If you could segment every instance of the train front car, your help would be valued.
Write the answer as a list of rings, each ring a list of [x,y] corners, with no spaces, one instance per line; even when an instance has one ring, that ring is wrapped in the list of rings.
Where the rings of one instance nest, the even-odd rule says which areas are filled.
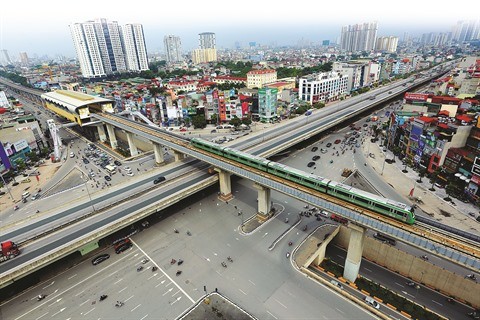
[[[383,197],[333,181],[329,183],[327,193],[331,195],[367,209],[403,222],[407,224],[413,224],[415,221],[415,216],[411,207],[403,203],[397,202]]]

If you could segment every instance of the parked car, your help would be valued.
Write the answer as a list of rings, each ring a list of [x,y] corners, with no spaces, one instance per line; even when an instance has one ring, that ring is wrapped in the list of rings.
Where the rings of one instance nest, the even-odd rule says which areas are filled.
[[[70,158],[76,157],[75,156],[74,152],[70,152],[69,157],[70,155]]]
[[[108,254],[102,254],[98,256],[93,259],[92,260],[92,265],[96,265],[108,259],[109,259],[110,255]]]
[[[116,254],[120,254],[120,253],[125,251],[129,249],[129,248],[133,246],[134,245],[130,242],[126,243],[123,243],[125,244],[120,245],[117,247],[115,249]]]
[[[330,142],[326,144],[326,147],[331,147],[332,146],[332,142],[331,144]]]
[[[104,178],[106,181],[111,181],[111,177],[107,175],[105,175]]]
[[[315,162],[309,162],[307,165],[307,167],[313,167],[315,164]]]
[[[318,149],[318,147],[312,147],[311,151],[314,152],[316,152]]]
[[[122,164],[120,161],[116,160],[115,159],[114,164],[117,166],[121,166]]]
[[[320,159],[320,156],[318,155],[316,155],[312,157],[312,161],[316,161]]]
[[[31,200],[35,200],[39,198],[40,198],[41,195],[39,194],[41,193],[37,193],[33,195],[31,199]]]
[[[340,139],[336,139],[334,142],[336,144],[338,144],[342,141]]]
[[[328,152],[327,149],[323,149],[323,148],[320,150],[322,154],[324,154]]]
[[[83,163],[85,164],[89,164],[90,162],[87,158],[83,158]]]

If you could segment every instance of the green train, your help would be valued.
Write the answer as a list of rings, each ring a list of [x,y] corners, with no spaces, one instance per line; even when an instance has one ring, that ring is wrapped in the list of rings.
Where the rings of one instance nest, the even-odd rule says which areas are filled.
[[[415,216],[413,208],[406,204],[394,201],[344,184],[312,174],[257,156],[246,153],[232,148],[226,147],[198,138],[192,138],[190,141],[191,145],[197,148],[229,159],[274,175],[343,200],[361,207],[395,219],[407,224],[415,224]]]

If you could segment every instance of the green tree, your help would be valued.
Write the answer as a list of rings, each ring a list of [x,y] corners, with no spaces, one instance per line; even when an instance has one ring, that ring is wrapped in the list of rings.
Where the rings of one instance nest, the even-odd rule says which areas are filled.
[[[252,124],[252,120],[251,120],[250,116],[247,117],[242,119],[242,124],[247,125],[245,126],[250,126]]]
[[[15,162],[16,167],[17,171],[22,171],[26,169],[26,165],[24,159],[20,158],[18,159],[16,159]]]
[[[229,124],[235,126],[233,127],[237,128],[241,125],[242,121],[237,117],[235,116],[234,118],[229,121]]]
[[[204,115],[196,115],[192,117],[192,123],[195,129],[202,129],[206,127],[207,123]]]
[[[211,117],[211,123],[213,124],[217,124],[218,122],[218,116],[215,112],[215,114],[212,114]]]
[[[39,159],[38,155],[34,152],[29,152],[25,154],[28,159],[33,162],[37,162]]]
[[[325,107],[325,103],[319,102],[317,102],[313,104],[313,107],[317,109],[320,109]]]

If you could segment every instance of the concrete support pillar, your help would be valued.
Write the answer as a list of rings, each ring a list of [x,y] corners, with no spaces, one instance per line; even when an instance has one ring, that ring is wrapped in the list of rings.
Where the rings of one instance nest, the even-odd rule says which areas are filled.
[[[233,197],[231,190],[231,173],[217,169],[215,170],[218,171],[219,175],[220,187],[220,194],[219,198],[224,201],[228,201],[232,199]]]
[[[101,142],[105,142],[107,139],[107,138],[103,124],[99,125],[97,127],[99,138]]]
[[[179,161],[185,158],[185,155],[184,154],[179,152],[175,150],[173,150],[174,156],[174,161]]]
[[[159,144],[152,142],[153,146],[154,153],[155,157],[155,161],[157,166],[163,163],[164,163],[164,154],[163,147]]]
[[[272,204],[271,199],[271,189],[270,189],[266,187],[255,183],[254,186],[258,191],[258,214],[263,217],[268,217],[269,213],[270,213]]]
[[[345,263],[344,274],[344,278],[350,281],[350,282],[354,282],[357,278],[360,267],[361,262],[365,236],[365,229],[357,225],[349,224],[350,234],[349,244]]]
[[[126,133],[127,139],[129,147],[130,153],[130,154],[132,157],[138,155],[138,151],[133,139],[133,133],[127,132]]]
[[[116,149],[118,145],[117,140],[115,134],[113,125],[107,124],[106,124],[108,135],[109,135],[110,143],[112,149]]]

